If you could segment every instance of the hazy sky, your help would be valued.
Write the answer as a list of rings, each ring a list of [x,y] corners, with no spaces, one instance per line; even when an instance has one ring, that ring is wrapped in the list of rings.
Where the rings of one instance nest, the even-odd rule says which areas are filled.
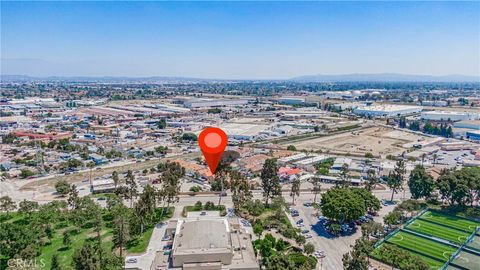
[[[480,75],[480,2],[266,2],[29,2],[1,2],[1,74],[24,74],[38,76],[54,75],[115,76],[183,76],[210,78],[253,79],[284,79],[296,76],[314,74],[371,73],[393,72],[398,73],[442,75],[451,74]]]

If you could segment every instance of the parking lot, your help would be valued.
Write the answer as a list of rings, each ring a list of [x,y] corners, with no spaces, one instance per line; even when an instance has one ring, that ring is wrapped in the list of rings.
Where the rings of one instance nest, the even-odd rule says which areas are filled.
[[[297,204],[293,208],[298,211],[298,216],[292,217],[290,216],[294,222],[293,225],[303,230],[308,230],[309,232],[304,234],[313,236],[306,241],[314,244],[316,251],[324,251],[325,257],[318,260],[318,265],[317,269],[324,269],[328,270],[333,269],[343,269],[342,259],[343,255],[351,250],[350,246],[354,244],[356,239],[361,238],[361,230],[358,225],[355,232],[337,237],[331,236],[326,230],[317,216],[317,210],[313,207],[308,207],[304,205],[304,203],[311,202],[313,197],[308,194],[302,194],[298,200]],[[388,212],[392,211],[395,205],[382,206],[382,209],[379,211],[378,216],[374,216],[374,221],[382,223],[383,222],[383,218]],[[295,224],[303,218],[303,226],[299,227]],[[382,197],[383,194],[377,194],[377,197]],[[394,197],[399,198],[399,194]]]

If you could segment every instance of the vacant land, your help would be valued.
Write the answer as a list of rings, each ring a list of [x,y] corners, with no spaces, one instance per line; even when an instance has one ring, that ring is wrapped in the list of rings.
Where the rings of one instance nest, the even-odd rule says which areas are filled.
[[[348,153],[352,154],[363,155],[366,153],[371,153],[375,155],[383,155],[381,156],[400,154],[407,149],[403,145],[420,141],[426,139],[426,137],[408,132],[395,130],[385,127],[370,127],[362,130],[344,133],[336,135],[300,141],[293,143],[296,148],[300,150],[304,149],[309,150],[333,151],[341,153]]]

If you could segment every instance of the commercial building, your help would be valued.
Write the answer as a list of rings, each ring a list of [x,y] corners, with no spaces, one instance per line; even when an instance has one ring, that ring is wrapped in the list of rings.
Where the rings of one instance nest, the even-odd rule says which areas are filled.
[[[475,120],[479,118],[479,115],[474,113],[463,112],[451,111],[429,111],[425,112],[421,112],[421,118],[425,120],[438,121],[458,121],[471,120]]]
[[[175,229],[171,257],[171,265],[176,268],[180,268],[186,270],[218,270],[222,269],[239,270],[255,270],[260,269],[256,260],[251,242],[251,236],[242,226],[237,218],[224,218],[219,216],[217,212],[201,212],[199,213],[191,212],[187,218],[178,220]]]
[[[421,106],[396,105],[373,105],[371,106],[365,106],[359,107],[353,110],[354,113],[358,115],[377,117],[391,117],[407,115],[419,113],[423,110]]]

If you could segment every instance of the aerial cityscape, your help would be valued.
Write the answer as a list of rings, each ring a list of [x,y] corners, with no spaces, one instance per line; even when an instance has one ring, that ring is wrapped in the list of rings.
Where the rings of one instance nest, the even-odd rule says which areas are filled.
[[[0,92],[0,269],[105,270],[128,269],[151,270],[325,270],[480,270],[480,2],[145,2],[141,1],[59,2],[2,1]]]

